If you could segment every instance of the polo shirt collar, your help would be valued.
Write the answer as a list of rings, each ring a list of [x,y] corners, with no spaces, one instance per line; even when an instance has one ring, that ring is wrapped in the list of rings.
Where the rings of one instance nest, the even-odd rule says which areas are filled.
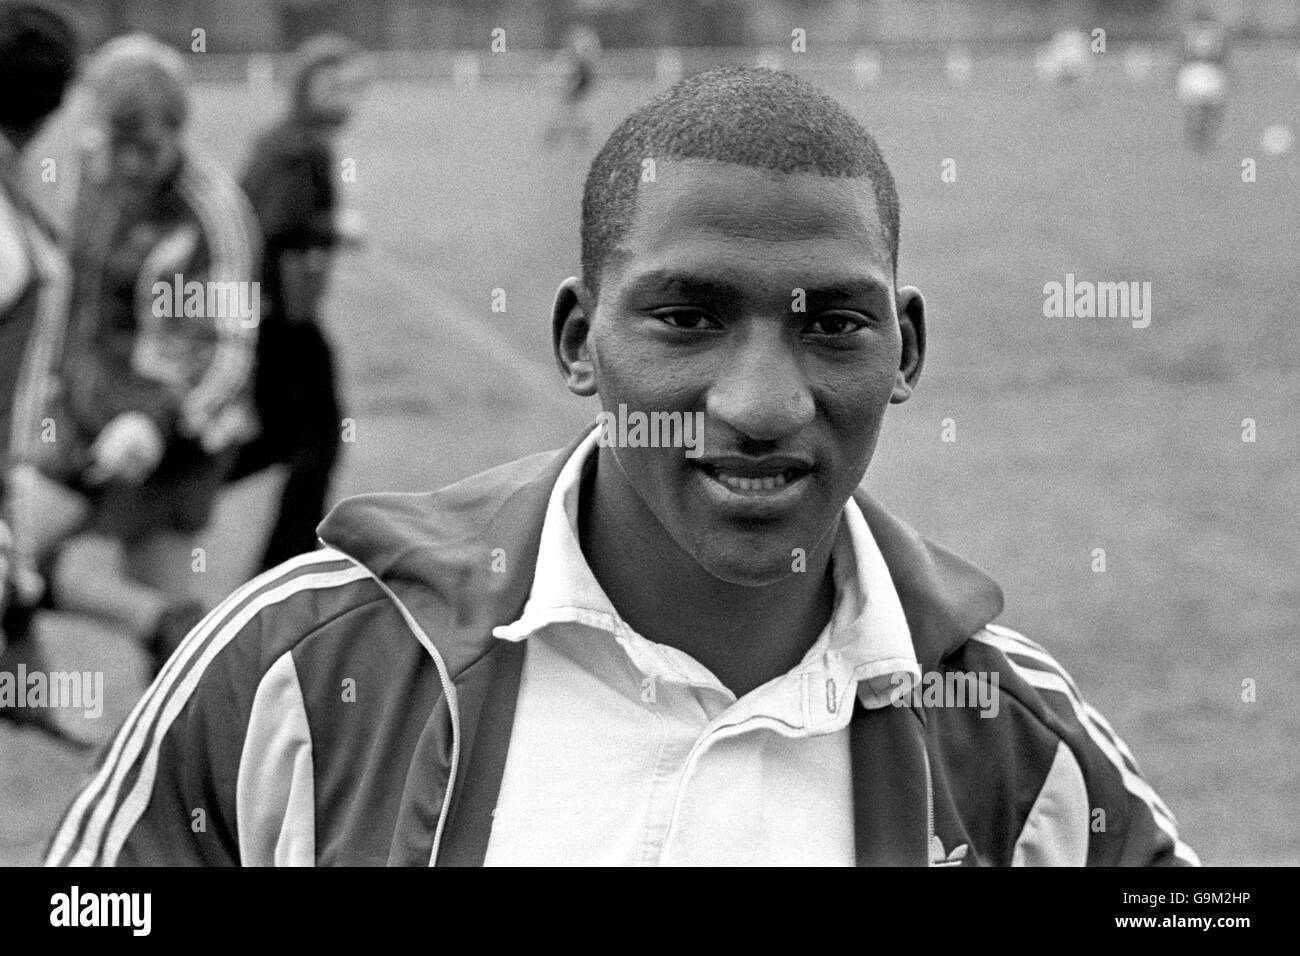
[[[835,595],[831,620],[794,671],[832,670],[851,672],[859,699],[866,708],[883,707],[908,690],[921,675],[906,618],[883,557],[857,502],[849,498],[831,555]],[[598,427],[580,443],[563,467],[549,497],[540,537],[536,568],[527,601],[518,620],[492,629],[495,638],[521,642],[552,625],[579,624],[612,635],[642,672],[655,678],[699,685],[716,685],[716,678],[690,655],[644,638],[623,620],[586,563],[579,541],[578,516],[583,469],[597,448]]]

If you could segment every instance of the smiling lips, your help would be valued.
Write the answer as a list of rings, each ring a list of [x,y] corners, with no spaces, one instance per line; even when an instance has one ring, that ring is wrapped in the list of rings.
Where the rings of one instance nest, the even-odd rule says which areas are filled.
[[[753,479],[722,473],[717,473],[716,477],[729,487],[735,490],[745,492],[762,490],[767,491],[782,487],[787,483],[787,477],[784,473],[776,476]]]
[[[744,459],[720,460],[700,462],[700,467],[718,483],[736,493],[756,495],[778,492],[807,475],[811,469],[809,465],[789,459]]]

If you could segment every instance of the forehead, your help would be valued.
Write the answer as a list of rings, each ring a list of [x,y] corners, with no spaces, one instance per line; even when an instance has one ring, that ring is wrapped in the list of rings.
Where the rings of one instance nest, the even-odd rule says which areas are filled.
[[[829,177],[810,172],[784,173],[729,163],[700,160],[665,160],[657,162],[654,182],[641,182],[634,217],[610,265],[625,277],[659,269],[759,270],[779,281],[822,270],[843,274],[848,269],[887,285],[892,273],[889,251],[872,184],[867,177]]]

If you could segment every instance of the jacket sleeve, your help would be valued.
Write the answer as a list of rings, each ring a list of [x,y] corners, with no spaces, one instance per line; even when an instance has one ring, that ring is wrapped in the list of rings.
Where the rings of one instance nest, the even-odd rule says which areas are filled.
[[[1061,844],[1078,846],[1069,862],[1100,866],[1199,866],[1195,852],[1181,839],[1175,817],[1144,776],[1132,752],[1102,714],[1084,700],[1071,676],[1044,648],[1007,627],[988,625],[979,639],[1002,650],[1017,675],[1031,685],[1041,703],[1041,717],[1060,739],[1060,745],[1016,845],[1016,863],[1062,862]]]
[[[175,865],[184,866],[220,866],[240,863],[234,792],[247,717],[246,666],[237,645],[212,656],[212,615],[189,635],[130,714],[109,746],[102,752],[90,780],[68,808],[52,838],[45,861],[47,866]],[[256,640],[262,622],[250,621],[235,636],[241,644]]]
[[[246,584],[215,609],[184,640],[126,720],[55,831],[45,858],[47,866],[230,865],[301,865],[315,862],[311,733],[294,666],[294,649],[355,605],[359,581],[368,580],[368,573],[337,553],[324,549],[293,559]]]
[[[190,270],[190,276],[215,287],[229,290],[226,315],[208,316],[215,342],[208,361],[181,400],[181,427],[190,437],[203,438],[218,426],[218,415],[246,393],[253,366],[261,306],[254,282],[258,275],[259,244],[252,211],[238,186],[214,170],[190,177],[188,195],[201,227],[204,263]],[[251,318],[236,313],[234,305],[246,302],[253,307]],[[223,447],[227,442],[215,440],[212,449]]]

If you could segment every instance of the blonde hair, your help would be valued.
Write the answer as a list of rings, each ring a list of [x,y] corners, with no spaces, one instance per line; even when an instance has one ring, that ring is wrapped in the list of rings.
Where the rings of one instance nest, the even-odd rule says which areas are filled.
[[[181,54],[146,33],[135,33],[112,39],[99,48],[87,63],[82,84],[87,96],[89,108],[100,118],[110,116],[124,108],[160,110],[168,121],[176,127],[183,126],[188,118],[190,71]]]

